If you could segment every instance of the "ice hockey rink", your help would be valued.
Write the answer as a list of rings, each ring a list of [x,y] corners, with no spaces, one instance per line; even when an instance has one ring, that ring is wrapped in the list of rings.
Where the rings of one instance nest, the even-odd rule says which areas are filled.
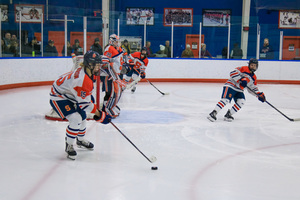
[[[291,122],[266,103],[262,103],[245,91],[246,103],[240,112],[234,115],[234,122],[224,122],[223,117],[227,109],[220,111],[217,122],[211,122],[206,118],[220,98],[223,83],[153,83],[158,89],[171,94],[163,96],[147,82],[140,82],[134,95],[127,89],[120,100],[121,115],[112,122],[148,157],[154,156],[158,159],[154,164],[147,161],[111,124],[103,125],[92,121],[88,121],[86,138],[95,144],[94,152],[76,148],[77,156],[75,161],[66,158],[64,138],[67,122],[61,122],[46,120],[44,115],[50,110],[49,99],[50,86],[43,86],[13,89],[0,91],[1,112],[0,163],[1,178],[0,185],[0,200],[51,200],[55,199],[90,200],[281,200],[300,200],[300,121]],[[264,92],[269,102],[290,118],[300,118],[300,85],[259,84],[260,90]],[[159,170],[151,170],[151,166],[157,166]]]

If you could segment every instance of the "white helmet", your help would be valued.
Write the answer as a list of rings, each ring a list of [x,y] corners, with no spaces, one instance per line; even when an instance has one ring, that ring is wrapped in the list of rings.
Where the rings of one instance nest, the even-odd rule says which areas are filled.
[[[120,39],[116,34],[112,34],[111,36],[110,34],[109,40],[109,44],[115,47],[119,47],[120,45]]]

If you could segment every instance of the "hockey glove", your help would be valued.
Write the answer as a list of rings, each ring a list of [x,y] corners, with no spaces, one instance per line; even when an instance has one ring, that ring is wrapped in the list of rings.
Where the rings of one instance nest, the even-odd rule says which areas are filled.
[[[130,71],[130,67],[128,63],[123,63],[122,68],[120,72],[122,74],[126,74]]]
[[[108,124],[111,120],[112,117],[104,112],[102,111],[98,111],[100,112],[100,116],[94,115],[94,117],[93,117],[95,121],[105,124]]]
[[[257,93],[258,99],[259,101],[263,102],[267,101],[266,100],[265,96],[263,92],[259,92],[261,93]]]
[[[245,78],[241,78],[239,82],[240,82],[240,88],[243,89],[245,88],[250,80],[249,79],[244,77]]]
[[[140,75],[140,76],[143,80],[146,76],[146,73],[145,72],[141,72]]]

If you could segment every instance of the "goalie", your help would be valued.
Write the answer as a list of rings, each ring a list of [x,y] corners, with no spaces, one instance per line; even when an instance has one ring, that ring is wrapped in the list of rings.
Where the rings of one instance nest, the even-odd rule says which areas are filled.
[[[261,102],[265,102],[266,99],[264,93],[259,91],[257,87],[257,80],[256,76],[254,72],[258,69],[258,60],[252,57],[249,61],[248,66],[243,66],[237,68],[230,73],[230,77],[225,84],[223,88],[223,92],[220,101],[216,105],[214,110],[208,115],[208,119],[213,122],[217,120],[216,116],[218,112],[234,99],[235,103],[232,108],[228,110],[224,117],[224,121],[231,121],[235,119],[231,116],[239,111],[244,105],[245,101],[244,89],[248,86],[250,94],[257,96]],[[252,93],[255,92],[255,94]]]
[[[61,76],[53,83],[50,94],[50,104],[60,117],[69,121],[69,124],[66,129],[66,136],[65,138],[66,142],[65,151],[68,155],[67,157],[73,160],[75,159],[77,154],[73,146],[76,139],[76,144],[80,147],[84,147],[90,150],[94,148],[94,144],[85,139],[86,127],[86,114],[90,112],[94,114],[94,119],[99,122],[105,124],[109,123],[111,119],[111,116],[102,111],[98,110],[92,100],[92,96],[93,84],[96,79],[95,76],[99,75],[102,64],[108,63],[108,58],[102,57],[96,52],[92,51],[88,51],[84,56],[83,63],[81,63],[79,68],[74,71],[72,71]]]

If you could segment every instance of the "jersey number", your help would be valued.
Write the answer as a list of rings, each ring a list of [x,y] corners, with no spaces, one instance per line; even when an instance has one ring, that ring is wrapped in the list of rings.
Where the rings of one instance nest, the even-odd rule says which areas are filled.
[[[56,83],[59,87],[62,83],[63,85],[63,83],[67,77],[67,79],[70,79],[73,72],[70,72],[61,77],[56,81]]]

